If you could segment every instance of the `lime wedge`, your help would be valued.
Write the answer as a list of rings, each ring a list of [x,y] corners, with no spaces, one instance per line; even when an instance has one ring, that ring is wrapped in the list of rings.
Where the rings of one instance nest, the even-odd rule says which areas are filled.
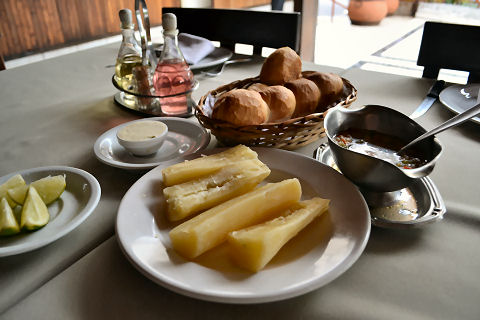
[[[36,189],[43,200],[43,202],[47,205],[51,203],[60,197],[66,187],[66,181],[64,175],[59,175],[55,176],[49,176],[35,181],[30,184]]]
[[[34,181],[29,185],[35,187],[35,188],[46,205],[47,205],[58,199],[65,189],[66,185],[65,176],[61,175],[56,176],[50,176]],[[28,190],[28,186],[25,185],[12,188],[7,191],[7,195],[12,199],[19,205],[23,205]]]
[[[4,197],[4,195],[8,189],[21,185],[25,185],[26,184],[23,178],[20,174],[16,174],[10,178],[4,183],[1,185],[0,186],[0,196]]]
[[[31,230],[35,230],[44,226],[49,222],[50,216],[47,207],[38,193],[34,186],[30,186],[27,194],[21,214],[21,220],[20,225],[22,229]]]
[[[8,189],[14,188],[26,184],[23,178],[20,174],[16,174],[6,181],[4,184],[0,185],[0,198],[1,198],[5,197],[9,204],[12,208],[16,206],[17,205],[7,194]]]
[[[12,199],[11,198],[8,194],[7,192],[7,195],[5,197],[7,201],[7,202],[11,208],[15,208],[17,205],[17,203]]]
[[[5,197],[2,197],[0,201],[0,236],[14,235],[20,232],[20,228],[14,216],[12,209],[8,203]]]
[[[21,221],[21,214],[23,207],[18,205],[16,207],[12,208],[13,213],[15,218],[18,223]]]
[[[30,186],[26,185],[22,185],[7,190],[7,195],[16,202],[15,203],[19,205],[23,205],[24,202],[27,194],[28,188]]]

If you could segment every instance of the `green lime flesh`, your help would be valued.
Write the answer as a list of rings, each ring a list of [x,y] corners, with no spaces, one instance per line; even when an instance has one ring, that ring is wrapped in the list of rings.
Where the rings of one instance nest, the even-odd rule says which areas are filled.
[[[38,193],[34,186],[30,186],[28,190],[27,194],[21,214],[21,218],[20,227],[25,230],[29,230],[30,231],[38,229],[44,226],[49,222],[50,216],[48,209],[46,205]]]

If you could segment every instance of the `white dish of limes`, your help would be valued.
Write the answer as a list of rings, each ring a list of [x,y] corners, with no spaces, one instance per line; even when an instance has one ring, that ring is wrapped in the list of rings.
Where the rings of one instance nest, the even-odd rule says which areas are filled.
[[[83,222],[92,212],[99,202],[101,191],[98,181],[89,173],[80,169],[63,166],[51,166],[24,170],[0,177],[0,257],[13,255],[31,251],[49,244],[70,232]]]

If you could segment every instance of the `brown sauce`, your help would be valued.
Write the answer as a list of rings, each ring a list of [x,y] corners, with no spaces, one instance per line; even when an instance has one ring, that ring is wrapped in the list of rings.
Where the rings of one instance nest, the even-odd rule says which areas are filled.
[[[402,140],[396,137],[371,130],[359,129],[355,129],[351,128],[340,132],[336,135],[334,137],[335,142],[340,146],[347,149],[370,156],[389,162],[403,169],[410,169],[417,168],[425,164],[426,161],[422,161],[420,158],[407,154],[400,155],[396,152],[402,148],[406,143]]]

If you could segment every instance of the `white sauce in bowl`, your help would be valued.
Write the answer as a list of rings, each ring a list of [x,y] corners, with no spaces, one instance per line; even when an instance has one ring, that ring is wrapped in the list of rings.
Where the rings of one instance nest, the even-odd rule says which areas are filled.
[[[158,121],[144,120],[146,121],[138,121],[124,127],[118,131],[117,136],[119,138],[126,141],[143,141],[155,138],[160,136],[167,130],[167,126],[163,123]]]

